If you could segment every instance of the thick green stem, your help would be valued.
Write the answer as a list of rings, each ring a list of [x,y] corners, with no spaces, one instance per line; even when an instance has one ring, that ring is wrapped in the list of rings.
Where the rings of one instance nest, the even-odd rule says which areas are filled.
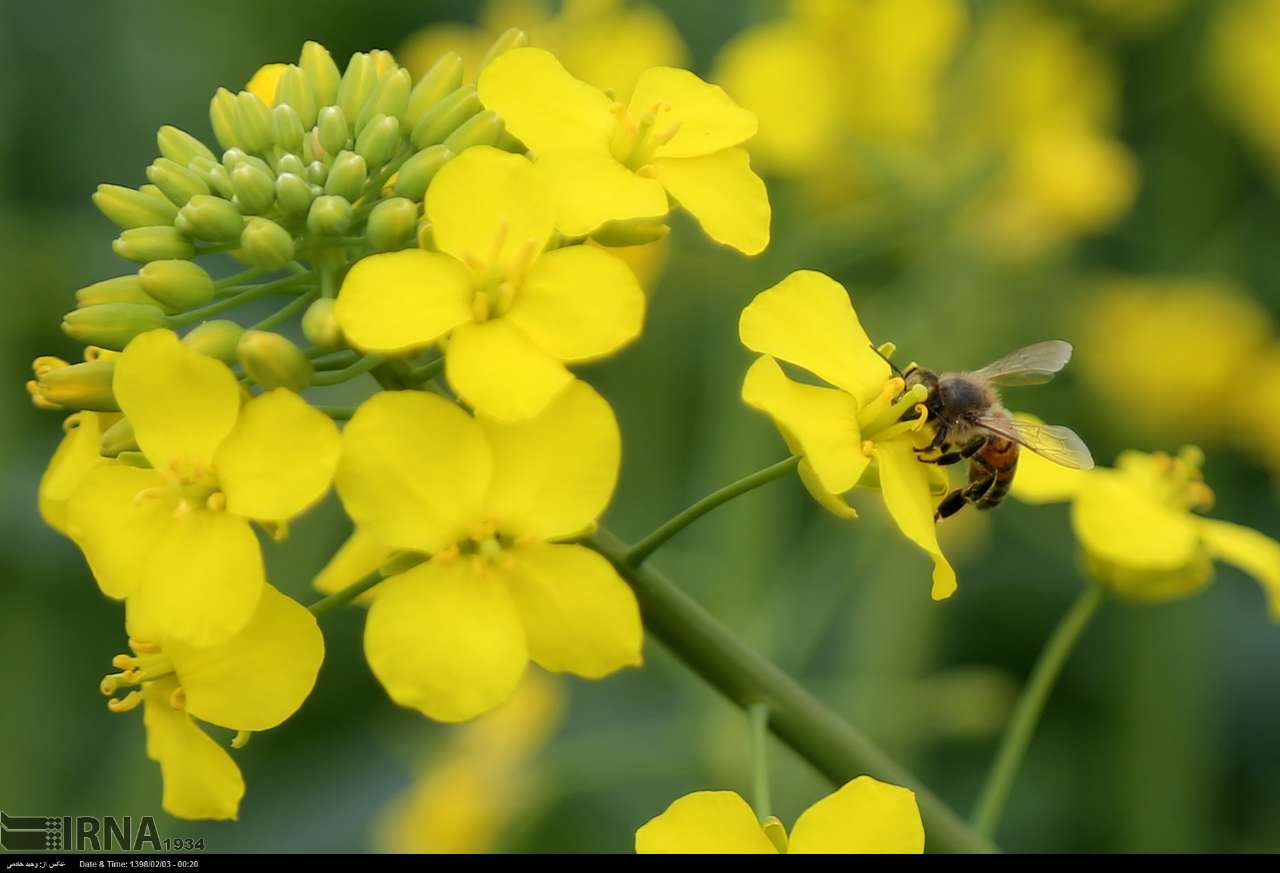
[[[1088,583],[1049,638],[1017,703],[979,797],[972,819],[973,827],[986,838],[993,837],[1011,789],[1051,691],[1065,663],[1102,601],[1104,589],[1097,583]]]
[[[194,324],[258,299],[272,294],[289,293],[295,288],[310,281],[311,273],[290,276],[270,282],[250,286],[231,296],[202,308],[171,316],[168,322],[171,327],[182,327]]]
[[[376,355],[368,355],[348,366],[339,370],[317,373],[312,380],[312,384],[318,386],[336,385],[350,380],[366,373],[382,365],[385,359]]]
[[[916,794],[930,847],[941,851],[992,852],[995,846],[968,826],[959,815],[873,743],[736,636],[663,575],[630,559],[631,550],[615,536],[602,528],[585,542],[609,560],[636,593],[647,632],[658,640],[690,668],[737,705],[765,704],[769,712],[768,726],[772,733],[838,786],[862,774],[912,789]]]
[[[762,821],[771,815],[771,804],[767,749],[769,709],[765,703],[755,703],[747,707],[751,737],[753,784],[752,802],[757,819]]]
[[[319,293],[317,289],[312,289],[296,298],[273,314],[252,326],[250,330],[266,330],[283,323],[306,307],[315,300]]]
[[[638,566],[654,551],[689,525],[712,510],[734,498],[785,475],[797,467],[801,457],[794,455],[747,476],[704,497],[640,540],[628,550],[626,557],[629,563]]]

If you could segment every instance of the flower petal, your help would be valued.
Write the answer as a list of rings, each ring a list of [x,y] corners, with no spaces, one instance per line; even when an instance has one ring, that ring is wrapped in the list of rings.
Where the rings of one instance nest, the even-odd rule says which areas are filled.
[[[842,494],[855,486],[870,460],[861,451],[862,442],[854,399],[846,393],[834,389],[798,383],[788,378],[773,358],[765,356],[757,359],[749,369],[743,382],[742,397],[746,404],[769,415],[783,431],[790,446],[807,459],[822,488],[829,494]]]
[[[214,465],[220,487],[226,495],[228,512],[258,520],[285,521],[301,513],[318,501],[328,489],[338,462],[340,436],[333,421],[288,389],[278,388],[258,396],[245,405],[235,427],[216,455]]]
[[[619,473],[621,442],[617,421],[609,404],[585,382],[575,381],[537,417],[512,424],[480,419],[494,457],[493,475],[483,514],[493,519],[504,534],[546,541],[581,533],[600,517],[611,498]]]
[[[1072,507],[1072,525],[1082,546],[1096,558],[1131,569],[1154,570],[1174,570],[1188,566],[1195,560],[1201,544],[1199,522],[1187,511],[1176,511],[1160,503],[1137,478],[1115,470],[1095,469],[1086,475]]]
[[[1251,528],[1219,520],[1204,519],[1199,523],[1204,540],[1214,557],[1227,562],[1256,578],[1263,588],[1268,600],[1270,614],[1273,620],[1280,620],[1280,543],[1273,539]]]
[[[164,644],[164,652],[172,658],[179,681],[185,693],[187,712],[201,720],[238,731],[263,731],[277,726],[295,712],[311,692],[324,656],[324,641],[314,616],[305,608],[266,583],[253,618],[239,633],[221,644],[198,648],[172,640]]]
[[[142,491],[164,487],[163,479],[153,470],[106,463],[87,473],[67,504],[67,533],[81,549],[103,593],[117,599],[129,596],[140,586],[145,559],[156,542],[162,537],[175,504],[172,499],[156,498],[136,499]]]
[[[478,95],[485,107],[497,111],[503,118],[509,131],[537,153],[545,153],[566,149],[577,150],[596,149],[607,151],[615,116],[610,112],[611,100],[597,89],[571,76],[551,53],[541,49],[525,47],[503,53],[485,67],[477,82]]]
[[[279,80],[289,65],[282,63],[270,63],[260,67],[249,80],[244,89],[255,95],[269,107],[273,105]]]
[[[600,678],[623,667],[641,665],[642,628],[636,596],[603,556],[579,545],[536,543],[511,549],[513,566],[503,574],[524,626],[530,657],[546,670],[570,672],[586,678]]]
[[[348,342],[365,351],[387,353],[403,352],[428,345],[455,327],[471,320],[471,280],[464,266],[454,258],[434,252],[414,249],[374,255],[357,261],[344,279],[334,310],[335,316]]]
[[[147,734],[147,756],[160,764],[163,781],[162,807],[168,814],[185,819],[235,820],[238,814],[238,806],[246,788],[239,769],[226,750],[204,733],[184,711],[173,709],[167,701],[178,686],[172,677],[149,684],[143,691],[143,716]]]
[[[861,326],[845,289],[830,277],[814,271],[796,271],[771,288],[759,293],[742,312],[739,327],[741,341],[748,349],[775,357],[805,369],[829,383],[853,395],[861,408],[878,395],[891,375],[889,367],[872,348],[872,343]]]
[[[482,323],[460,326],[451,336],[446,353],[446,377],[461,399],[483,415],[497,420],[514,421],[538,415],[573,382],[574,377],[559,361],[538,347],[521,331],[508,320],[500,318]]]
[[[735,147],[701,157],[681,158],[657,158],[648,165],[667,192],[695,218],[708,236],[747,255],[759,254],[769,245],[771,210],[764,182],[751,170],[747,151]]]
[[[749,805],[733,791],[699,791],[684,796],[676,800],[662,813],[636,830],[635,851],[639,854],[778,854],[777,850],[765,834]]]
[[[38,507],[44,521],[60,533],[67,535],[68,502],[90,470],[109,461],[100,455],[100,440],[105,421],[120,418],[92,412],[81,412],[68,417],[64,436],[50,460],[40,481],[38,491]]]
[[[436,395],[418,391],[381,392],[363,403],[342,432],[342,452],[334,483],[348,515],[372,537],[390,547],[434,553],[466,537],[479,519],[483,496],[490,480],[491,458],[479,425],[456,405]]]
[[[644,320],[645,294],[627,264],[604,249],[582,244],[558,249],[540,257],[530,271],[505,318],[515,325],[541,349],[561,361],[578,362],[600,357],[615,351],[639,336]]]
[[[925,839],[922,821],[914,793],[908,789],[878,781],[868,776],[860,776],[811,806],[798,819],[793,829],[789,846],[789,853],[812,854],[918,854],[923,852]]]
[[[478,571],[470,559],[433,560],[387,580],[369,610],[365,632],[365,652],[371,668],[396,704],[419,710],[432,719],[451,722],[464,721],[491,710],[510,696],[525,670],[528,657],[520,617],[500,577],[482,565]]]
[[[345,588],[382,566],[393,554],[394,550],[383,545],[360,528],[356,528],[325,566],[313,580],[313,587],[321,593],[332,594]],[[378,585],[358,597],[355,602],[366,606],[371,600]]]
[[[507,265],[542,252],[555,228],[555,204],[544,180],[527,158],[486,146],[474,146],[446,163],[433,179],[425,199],[425,212],[432,225],[433,237],[439,250],[465,262],[475,259],[488,266]]]
[[[122,410],[132,423],[137,443],[154,468],[162,470],[176,465],[183,469],[208,468],[218,447],[234,426],[241,405],[238,381],[223,363],[192,350],[167,329],[145,332],[133,339],[116,361],[112,388]]]
[[[877,463],[884,502],[895,522],[905,536],[930,555],[934,565],[931,597],[937,601],[948,597],[956,590],[956,573],[944,556],[938,543],[934,519],[935,503],[931,493],[926,465],[919,462],[910,444],[902,440],[892,440],[876,444],[874,454]]]
[[[535,166],[555,201],[557,229],[565,236],[582,236],[593,232],[609,221],[659,218],[668,215],[669,205],[666,191],[661,183],[654,179],[636,174],[613,158],[608,152],[559,151],[540,155]]]
[[[803,484],[813,498],[824,508],[839,518],[853,519],[857,517],[857,513],[844,499],[841,495],[828,492],[822,485],[817,475],[808,459],[802,458],[797,467],[797,472]]]
[[[260,546],[247,520],[228,513],[194,509],[173,514],[143,562],[140,588],[130,597],[130,607],[142,627],[163,629],[167,637],[198,646],[209,646],[225,641],[244,628],[253,615],[264,588],[265,578]]]
[[[681,158],[702,156],[738,145],[755,135],[757,128],[757,119],[753,113],[737,105],[721,87],[706,82],[691,72],[671,67],[653,67],[643,73],[637,82],[629,107],[629,114],[636,119],[658,107],[656,127],[659,132],[676,127],[675,135],[656,150],[656,156],[662,158]]]

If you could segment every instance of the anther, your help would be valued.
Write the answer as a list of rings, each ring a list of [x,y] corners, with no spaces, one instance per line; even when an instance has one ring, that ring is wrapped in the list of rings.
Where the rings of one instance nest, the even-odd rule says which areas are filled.
[[[141,503],[145,500],[156,499],[163,497],[167,492],[166,488],[158,486],[141,490],[134,495],[133,501],[136,505]]]
[[[142,694],[138,691],[134,690],[122,698],[112,698],[107,701],[107,706],[110,711],[114,713],[120,713],[129,711],[137,707],[142,701]]]
[[[218,491],[209,495],[206,501],[206,508],[213,512],[221,512],[225,510],[227,505],[227,499],[224,492]]]
[[[122,670],[129,670],[135,667],[137,663],[135,658],[125,654],[118,654],[112,658],[112,666]]]
[[[130,637],[128,643],[131,649],[138,654],[156,654],[161,651],[161,647],[157,644]]]
[[[231,742],[232,748],[238,750],[244,748],[252,738],[252,731],[240,730],[233,738]]]
[[[176,710],[185,710],[186,701],[184,688],[178,687],[169,695],[168,702],[170,707]]]
[[[78,428],[81,424],[81,413],[75,413],[68,416],[63,422],[62,426],[65,433],[70,433]]]
[[[865,456],[869,458],[874,456],[875,443],[869,439],[862,442],[860,449]]]

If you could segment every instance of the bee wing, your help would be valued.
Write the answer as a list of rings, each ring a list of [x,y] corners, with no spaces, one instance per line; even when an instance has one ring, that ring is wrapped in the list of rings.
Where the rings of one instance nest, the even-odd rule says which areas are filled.
[[[1001,386],[1019,386],[1041,384],[1047,382],[1068,363],[1072,354],[1072,346],[1064,341],[1052,340],[1031,345],[1017,350],[977,371],[975,374]]]
[[[1053,462],[1072,469],[1088,470],[1094,468],[1094,462],[1087,446],[1075,432],[1066,427],[1041,424],[1002,417],[988,417],[978,419],[978,425],[989,432],[1011,440]]]

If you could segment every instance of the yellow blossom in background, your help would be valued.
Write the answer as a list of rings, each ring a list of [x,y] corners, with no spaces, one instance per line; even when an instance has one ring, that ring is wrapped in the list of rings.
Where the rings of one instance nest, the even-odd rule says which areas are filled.
[[[539,791],[538,755],[565,717],[565,691],[559,683],[541,674],[528,673],[510,699],[490,713],[471,722],[451,735],[444,749],[430,757],[410,791],[394,800],[382,814],[376,840],[379,850],[398,853],[450,853],[475,854],[499,850],[502,833],[514,815],[533,801]]]
[[[1226,561],[1256,578],[1263,587],[1272,619],[1280,620],[1280,543],[1248,527],[1192,514],[1210,507],[1214,496],[1202,478],[1203,453],[1189,446],[1174,456],[1130,451],[1120,454],[1114,469],[1068,470],[1028,452],[1022,454],[1010,493],[1028,503],[1071,501],[1072,527],[1084,553],[1086,571],[1124,596],[1143,601],[1160,601],[1184,596],[1202,588],[1213,578],[1213,560]]]
[[[67,532],[81,548],[104,594],[127,600],[134,618],[193,645],[220,643],[243,628],[253,614],[264,585],[263,556],[249,520],[279,524],[289,521],[319,500],[328,489],[338,458],[338,432],[330,419],[284,388],[266,392],[241,406],[241,388],[226,365],[189,349],[169,330],[155,330],[134,338],[116,362],[113,390],[150,467],[116,464],[96,465],[83,476],[67,504]]]
[[[1180,13],[1186,4],[1185,0],[1079,0],[1085,9],[1101,18],[1123,35],[1138,37],[1148,36],[1157,31]]]
[[[540,174],[556,198],[556,227],[568,237],[588,235],[612,222],[654,221],[668,214],[668,194],[691,214],[712,239],[752,256],[768,245],[771,212],[764,184],[752,170],[743,144],[757,132],[756,116],[738,106],[721,88],[704,82],[689,71],[668,67],[653,67],[641,75],[628,104],[619,103],[597,89],[572,77],[552,54],[537,48],[519,48],[499,56],[482,72],[477,87],[482,104],[502,115],[510,132],[530,148]]]
[[[1276,476],[1280,478],[1280,342],[1274,342],[1248,364],[1248,390],[1239,393],[1233,407],[1235,421],[1237,425],[1233,433],[1238,442],[1262,461]]]
[[[55,451],[40,481],[38,492],[38,505],[45,523],[67,536],[67,503],[89,471],[110,461],[100,455],[101,436],[104,430],[120,418],[119,414],[80,412],[67,417],[63,422],[64,437]]]
[[[585,383],[575,382],[538,417],[510,425],[470,416],[448,400],[423,392],[382,392],[364,403],[343,431],[343,453],[335,484],[346,510],[360,529],[390,548],[432,556],[425,562],[390,577],[377,588],[365,626],[365,652],[372,669],[394,701],[442,721],[464,721],[491,710],[510,696],[531,659],[544,668],[596,679],[641,661],[641,627],[635,595],[603,556],[580,545],[560,543],[590,530],[610,499],[620,463],[620,436],[610,406]]]
[[[553,52],[574,76],[622,99],[628,98],[642,72],[654,66],[680,66],[688,53],[680,34],[662,12],[648,3],[619,0],[566,0],[554,16],[549,2],[534,0],[489,0],[480,12],[478,28],[456,22],[431,25],[406,39],[397,54],[415,78],[425,72],[438,56],[453,50],[462,56],[466,70],[474,75],[490,46],[507,29],[518,28],[527,32],[533,44]]]
[[[172,816],[188,819],[235,819],[245,787],[240,771],[228,752],[205,733],[196,720],[240,732],[266,731],[290,717],[310,694],[324,656],[324,641],[314,617],[302,606],[265,584],[251,620],[233,637],[211,647],[194,647],[165,637],[164,625],[149,625],[130,608],[127,624],[133,655],[118,655],[112,663],[123,671],[103,678],[100,690],[109,696],[128,688],[123,697],[110,699],[108,707],[116,713],[142,706],[147,735],[147,755],[160,764],[164,782],[162,806]]]
[[[772,816],[761,823],[745,800],[732,791],[703,791],[691,793],[673,802],[666,811],[645,824],[636,832],[635,851],[642,854],[918,854],[924,851],[925,834],[913,791],[861,775],[808,808],[797,820],[789,837],[782,823]]]
[[[903,393],[903,379],[891,377],[891,371],[861,326],[846,289],[822,273],[799,271],[757,295],[741,314],[739,330],[743,345],[761,355],[746,373],[741,395],[747,404],[771,416],[792,451],[802,456],[798,473],[809,491],[825,508],[844,518],[855,514],[842,497],[868,476],[876,477],[888,511],[902,532],[929,555],[934,564],[932,598],[943,599],[954,593],[957,577],[938,544],[934,519],[935,491],[947,489],[938,467],[918,461],[915,449],[927,444],[931,434],[922,428],[924,394]],[[834,388],[797,382],[783,372],[778,360],[803,368]]]
[[[438,251],[409,250],[366,257],[354,266],[344,280],[334,313],[348,341],[362,350],[390,354],[416,351],[445,338],[446,379],[464,401],[488,416],[509,420],[536,416],[574,381],[564,364],[593,360],[615,351],[640,335],[645,305],[644,294],[628,266],[601,247],[578,245],[546,250],[554,232],[554,206],[550,195],[528,159],[479,145],[451,160],[435,177],[424,205]]]
[[[1280,102],[1280,53],[1275,49],[1280,42],[1280,0],[1237,0],[1216,4],[1206,48],[1207,73],[1224,112],[1240,131],[1269,169],[1273,183],[1280,184],[1280,117],[1275,108]]]

